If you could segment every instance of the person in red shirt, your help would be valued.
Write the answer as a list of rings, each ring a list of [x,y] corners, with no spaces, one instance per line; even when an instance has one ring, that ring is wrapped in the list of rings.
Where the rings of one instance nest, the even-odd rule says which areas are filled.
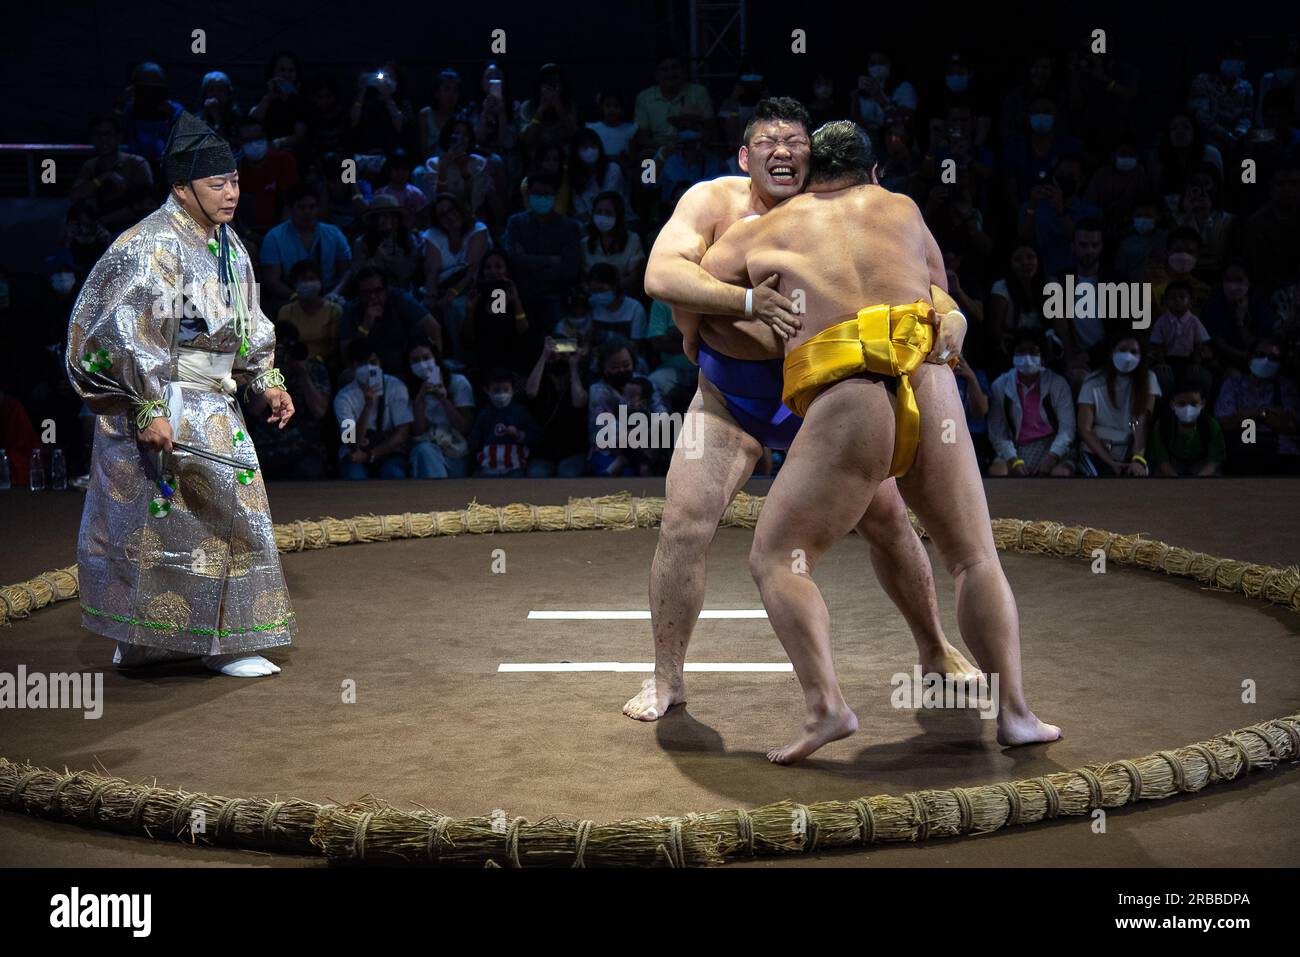
[[[270,148],[261,123],[249,115],[241,121],[239,127],[241,157],[238,167],[241,196],[240,208],[241,234],[250,232],[259,238],[267,231],[279,223],[283,217],[283,195],[300,182],[297,162],[292,154],[284,150]]]
[[[38,438],[29,417],[23,405],[16,397],[0,392],[0,446],[8,456],[11,483],[14,487],[25,486],[28,482],[31,451],[39,446]]]

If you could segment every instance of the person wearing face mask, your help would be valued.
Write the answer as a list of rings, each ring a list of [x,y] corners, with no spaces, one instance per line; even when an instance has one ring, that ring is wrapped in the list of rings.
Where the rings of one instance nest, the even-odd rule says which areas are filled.
[[[487,376],[487,393],[490,404],[479,412],[468,438],[468,451],[475,465],[474,477],[524,477],[532,450],[540,445],[543,431],[523,402],[515,402],[515,376],[509,369],[497,368]]]
[[[1057,105],[1049,99],[1039,97],[1029,105],[1028,127],[1005,143],[1002,165],[1006,173],[1007,200],[1018,207],[1027,200],[1033,199],[1036,191],[1041,198],[1044,188],[1055,186],[1054,179],[1060,164],[1066,157],[1080,157],[1083,153],[1083,143],[1057,126]]]
[[[1043,366],[1041,338],[1032,332],[1020,335],[1015,347],[1012,369],[996,378],[990,387],[988,424],[989,438],[997,457],[990,463],[987,474],[991,476],[1067,476],[1073,474],[1072,454],[1076,430],[1073,396],[1067,380]]]
[[[343,308],[336,300],[325,298],[319,266],[312,259],[301,259],[290,268],[289,281],[294,290],[294,298],[278,311],[277,321],[291,323],[308,355],[324,364],[327,369],[334,369],[339,359],[338,339]]]
[[[508,256],[525,305],[537,317],[541,328],[550,328],[558,319],[567,289],[579,280],[581,261],[581,226],[577,221],[555,213],[555,198],[559,184],[555,177],[540,172],[529,176],[525,182],[528,209],[510,216],[502,240],[502,248]]]
[[[1083,196],[1085,201],[1099,208],[1109,237],[1118,238],[1124,234],[1133,215],[1134,209],[1141,199],[1149,194],[1152,185],[1140,162],[1137,147],[1128,139],[1117,146],[1111,163],[1098,169],[1089,181]]]
[[[1171,283],[1180,282],[1187,284],[1190,298],[1189,309],[1198,315],[1202,314],[1212,291],[1211,287],[1192,273],[1198,268],[1201,245],[1200,235],[1196,230],[1186,227],[1176,227],[1170,231],[1167,240],[1167,252],[1164,262],[1150,267],[1143,279],[1152,284],[1152,303],[1163,303],[1166,289]]]
[[[914,86],[906,80],[893,76],[893,67],[890,57],[882,51],[874,50],[869,54],[866,73],[858,76],[855,89],[850,100],[850,118],[867,131],[879,143],[881,131],[889,121],[905,121],[914,114],[918,107],[919,99]],[[814,122],[814,127],[819,126],[820,122]]]
[[[620,435],[612,445],[607,442],[608,427],[605,423],[619,421],[619,406],[626,405],[624,390],[638,373],[638,366],[645,366],[634,358],[633,344],[622,336],[612,335],[601,344],[597,354],[597,367],[599,379],[591,385],[587,407],[588,473],[594,475],[635,475],[624,441],[626,437]],[[668,412],[667,406],[656,389],[650,398],[645,411],[651,414]]]
[[[1149,456],[1152,473],[1161,477],[1177,477],[1184,476],[1205,477],[1221,475],[1226,457],[1224,432],[1218,421],[1205,407],[1204,393],[1193,382],[1179,386],[1168,409],[1152,430]]]
[[[981,149],[988,144],[993,121],[988,97],[980,86],[978,78],[962,54],[956,53],[950,57],[943,77],[944,87],[937,106],[931,115],[940,117],[950,115],[953,109],[967,110],[973,119],[970,138],[971,145]]]
[[[1282,375],[1282,350],[1275,338],[1262,338],[1255,343],[1246,375],[1228,377],[1222,384],[1214,410],[1228,441],[1231,474],[1300,474],[1300,446],[1296,443],[1300,432],[1300,393],[1293,378]]]
[[[1025,82],[1015,87],[1003,98],[998,123],[999,141],[1008,142],[1021,130],[1028,128],[1029,105],[1037,100],[1044,99],[1059,103],[1062,94],[1057,65],[1052,55],[1040,51],[1030,61],[1026,75]]]
[[[1273,323],[1273,317],[1266,299],[1252,294],[1250,279],[1244,264],[1235,262],[1228,265],[1224,271],[1221,283],[1207,303],[1204,323],[1211,336],[1214,354],[1221,369],[1230,368],[1240,374],[1247,370],[1251,350],[1256,339],[1269,333]]]
[[[300,177],[297,161],[290,152],[270,147],[261,122],[251,115],[239,122],[240,159],[239,168],[243,199],[240,211],[240,220],[247,230],[260,237],[281,222],[284,209],[284,196],[299,185]]]
[[[646,256],[640,235],[628,228],[625,216],[626,204],[618,192],[606,192],[598,195],[593,203],[591,221],[586,227],[582,248],[583,269],[588,272],[599,263],[609,263],[618,271],[621,287],[626,293],[640,290],[646,263]]]
[[[353,373],[353,379],[338,390],[333,403],[334,414],[340,430],[339,478],[350,480],[363,480],[368,478],[403,479],[408,477],[406,451],[414,418],[408,389],[401,379],[385,373],[379,356],[364,338],[356,338],[348,344],[346,354]]]
[[[1151,470],[1146,455],[1149,424],[1161,389],[1155,375],[1150,371],[1141,345],[1135,337],[1125,336],[1113,342],[1109,365],[1090,374],[1084,381],[1079,393],[1077,408],[1077,427],[1081,443],[1079,461],[1081,474],[1091,476],[1122,477],[1144,477]]]
[[[311,259],[317,263],[327,295],[340,298],[351,271],[351,253],[347,239],[342,230],[330,223],[320,221],[320,198],[307,184],[300,184],[286,193],[284,200],[289,217],[266,233],[261,246],[262,277],[268,299],[283,304],[292,298],[294,291],[286,281],[288,271],[298,260]]]
[[[465,375],[450,372],[443,364],[433,343],[428,340],[416,341],[409,354],[410,375],[408,388],[412,395],[413,420],[410,457],[411,475],[415,479],[467,477],[469,469],[467,435],[475,419],[474,389]]]
[[[598,263],[592,269],[588,277],[588,302],[592,309],[592,318],[598,339],[617,333],[638,343],[645,338],[647,325],[647,314],[640,302],[623,293],[618,273],[614,266],[608,263]]]
[[[1149,195],[1140,199],[1133,209],[1133,213],[1116,253],[1114,264],[1114,272],[1118,281],[1139,282],[1154,268],[1154,264],[1164,260],[1167,254],[1166,244],[1169,232],[1159,219],[1160,207],[1154,198]]]
[[[1244,76],[1246,65],[1243,43],[1233,40],[1222,48],[1217,70],[1201,73],[1190,83],[1187,106],[1206,139],[1223,149],[1238,141],[1250,130],[1255,102],[1252,84]]]
[[[1195,230],[1201,238],[1197,266],[1204,276],[1219,274],[1228,249],[1236,245],[1237,217],[1217,206],[1215,201],[1218,190],[1218,183],[1213,166],[1204,165],[1189,177],[1183,195],[1178,198],[1174,218],[1175,225]]]
[[[584,224],[590,223],[596,198],[603,193],[611,192],[625,194],[625,183],[623,173],[619,164],[605,154],[600,138],[592,130],[584,128],[575,135],[570,147],[567,166],[573,215]]]

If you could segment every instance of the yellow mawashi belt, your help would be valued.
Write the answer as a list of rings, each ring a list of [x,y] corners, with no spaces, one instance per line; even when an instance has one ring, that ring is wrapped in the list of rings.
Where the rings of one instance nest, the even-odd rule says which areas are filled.
[[[900,305],[881,304],[862,309],[854,317],[829,327],[795,348],[785,359],[783,403],[798,415],[804,416],[813,400],[826,387],[852,375],[866,371],[897,378],[896,429],[890,476],[896,477],[906,473],[914,461],[920,434],[919,408],[910,381],[910,373],[920,366],[933,347],[935,331],[933,306],[924,300]]]

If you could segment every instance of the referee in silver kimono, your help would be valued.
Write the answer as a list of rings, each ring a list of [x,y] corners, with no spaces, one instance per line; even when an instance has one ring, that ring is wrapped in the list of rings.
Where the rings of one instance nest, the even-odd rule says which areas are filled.
[[[283,428],[295,412],[281,373],[273,367],[275,327],[262,312],[248,252],[229,227],[239,198],[237,167],[229,145],[193,115],[182,113],[173,129],[162,164],[171,190],[163,206],[120,235],[91,271],[73,309],[68,334],[67,363],[71,382],[96,417],[90,484],[80,529],[78,571],[83,623],[88,629],[118,642],[113,662],[126,667],[197,656],[212,670],[239,677],[271,675],[281,669],[256,652],[290,643],[297,628],[281,570],[265,488],[236,398],[240,384],[265,399],[272,421]]]

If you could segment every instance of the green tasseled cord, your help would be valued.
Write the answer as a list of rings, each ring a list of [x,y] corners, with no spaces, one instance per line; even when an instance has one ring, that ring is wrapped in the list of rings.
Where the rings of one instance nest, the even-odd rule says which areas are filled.
[[[248,328],[249,318],[243,299],[235,268],[237,261],[235,253],[228,240],[227,227],[223,225],[219,227],[220,241],[214,239],[208,241],[208,248],[217,257],[219,280],[228,293],[232,286],[234,290],[235,312],[233,327],[240,340],[239,357],[246,357],[249,353]]]

